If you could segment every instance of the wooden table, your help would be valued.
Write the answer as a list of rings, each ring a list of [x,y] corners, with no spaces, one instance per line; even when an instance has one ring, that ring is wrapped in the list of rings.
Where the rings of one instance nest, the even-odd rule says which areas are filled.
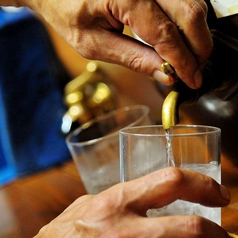
[[[20,179],[6,186],[0,190],[0,238],[30,238],[34,236],[42,226],[48,223],[58,215],[71,203],[78,197],[86,193],[73,162],[69,161],[63,165],[32,175],[26,178]],[[230,190],[232,197],[230,205],[222,209],[222,225],[227,231],[238,234],[238,167],[234,165],[228,160],[226,158],[222,158],[222,177],[223,183]]]

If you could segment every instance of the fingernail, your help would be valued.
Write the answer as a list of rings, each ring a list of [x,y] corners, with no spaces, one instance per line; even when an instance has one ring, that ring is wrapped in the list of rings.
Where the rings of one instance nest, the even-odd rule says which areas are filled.
[[[225,187],[222,185],[220,185],[220,191],[223,198],[228,201],[230,200],[230,194],[226,188],[227,187]]]
[[[165,74],[162,72],[158,70],[155,70],[152,77],[156,80],[160,82],[165,85],[169,86],[172,85],[173,81],[172,83],[170,77],[169,77]]]
[[[200,88],[202,85],[202,75],[200,70],[197,70],[194,75],[194,78],[193,79],[195,88]]]

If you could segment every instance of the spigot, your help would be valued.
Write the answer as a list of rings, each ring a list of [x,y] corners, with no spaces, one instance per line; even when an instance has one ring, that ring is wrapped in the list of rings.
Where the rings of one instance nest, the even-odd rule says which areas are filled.
[[[238,95],[238,91],[237,74],[238,76],[237,60],[232,60],[237,58],[238,49],[237,46],[237,39],[232,35],[225,34],[222,32],[215,30],[211,30],[211,33],[213,41],[213,50],[202,71],[202,75],[203,79],[201,87],[197,89],[192,89],[187,86],[182,80],[178,78],[174,69],[168,62],[164,62],[161,66],[164,73],[171,77],[175,78],[175,82],[172,88],[172,91],[168,94],[166,99],[164,100],[164,104],[162,108],[162,124],[166,130],[176,125],[179,121],[179,107],[181,103],[187,103],[192,104],[198,100],[202,96],[207,93],[213,93],[217,97],[223,100],[232,100]]]
[[[168,130],[174,126],[179,123],[179,92],[175,91],[171,91],[164,100],[162,108],[162,123],[164,130]]]
[[[204,89],[207,90],[207,88],[211,88],[211,86],[207,87],[203,85],[203,87],[199,90],[192,89],[190,88],[177,76],[175,71],[171,65],[167,62],[166,62],[161,65],[164,72],[166,74],[170,77],[173,77],[174,81],[175,81],[172,87],[172,91],[167,95],[164,101],[162,108],[162,123],[164,130],[168,130],[173,127],[177,124],[179,123],[179,109],[180,105],[184,102],[186,102],[189,104],[195,102],[199,97],[201,95],[205,92]],[[211,75],[210,71],[206,68],[204,75],[208,75],[207,78],[212,78]]]
[[[162,123],[164,130],[168,130],[173,127],[177,124],[179,123],[179,106],[181,103],[180,96],[180,92],[174,88],[166,97],[163,103],[162,110]],[[174,78],[175,82],[179,80],[173,68],[168,62],[164,62],[161,66],[164,73],[169,76]]]
[[[117,99],[117,95],[116,90],[111,80],[104,70],[94,61],[90,61],[87,65],[85,71],[77,77],[69,82],[65,87],[65,103],[68,108],[62,119],[61,131],[65,134],[68,134],[71,130],[80,125],[83,124],[101,114],[108,112],[117,108],[118,104]]]

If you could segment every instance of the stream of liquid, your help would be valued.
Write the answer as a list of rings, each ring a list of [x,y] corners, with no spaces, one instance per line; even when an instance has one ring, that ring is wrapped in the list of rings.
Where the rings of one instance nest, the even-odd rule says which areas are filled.
[[[173,133],[173,128],[169,128],[171,129],[167,129],[165,130],[166,140],[166,158],[168,166],[170,166],[175,167],[175,163],[173,155],[172,145],[172,141],[171,141],[172,139],[170,135]]]

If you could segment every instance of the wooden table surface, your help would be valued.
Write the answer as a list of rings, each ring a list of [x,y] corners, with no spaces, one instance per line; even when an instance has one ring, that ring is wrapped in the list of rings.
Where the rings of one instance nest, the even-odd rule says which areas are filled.
[[[72,160],[63,165],[29,176],[29,177],[20,179],[0,189],[0,238],[31,238],[36,234],[41,227],[48,223],[58,215],[71,203],[78,197],[86,193]],[[227,231],[238,234],[238,167],[225,158],[222,158],[222,182],[229,190],[232,196],[232,199],[230,205],[222,209],[222,225]]]

